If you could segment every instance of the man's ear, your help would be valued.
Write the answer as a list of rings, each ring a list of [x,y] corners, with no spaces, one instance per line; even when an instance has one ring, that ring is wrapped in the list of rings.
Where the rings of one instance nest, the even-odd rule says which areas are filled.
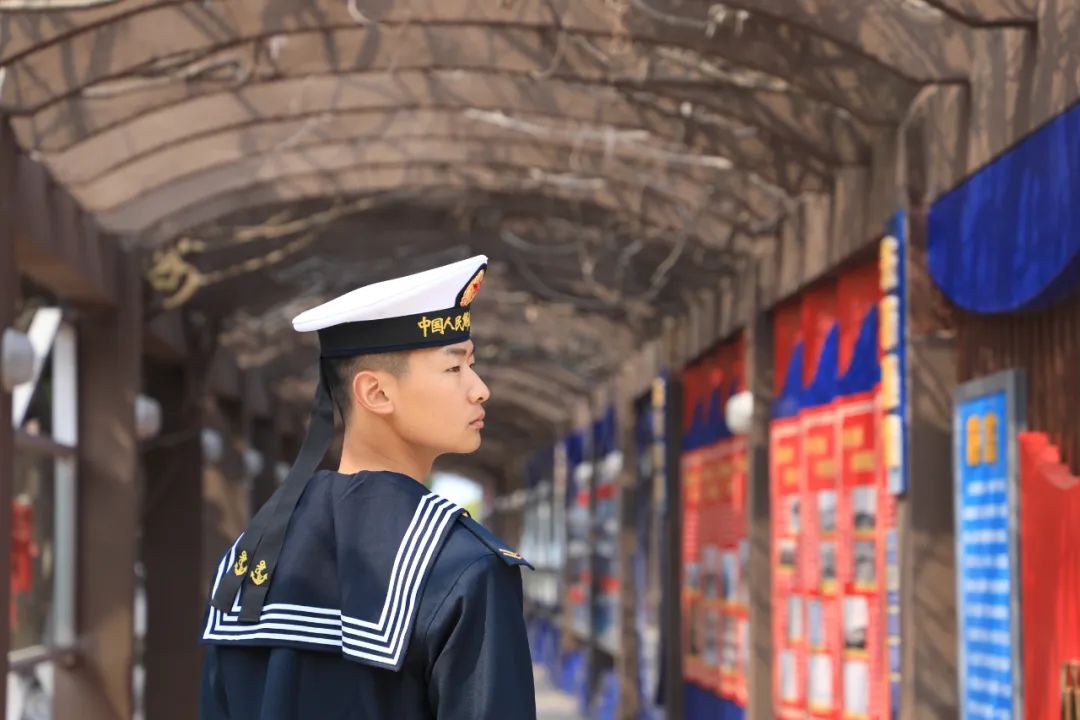
[[[354,400],[360,408],[378,415],[387,415],[393,412],[394,404],[392,400],[394,377],[389,373],[366,370],[362,370],[355,375],[352,382],[352,391]]]

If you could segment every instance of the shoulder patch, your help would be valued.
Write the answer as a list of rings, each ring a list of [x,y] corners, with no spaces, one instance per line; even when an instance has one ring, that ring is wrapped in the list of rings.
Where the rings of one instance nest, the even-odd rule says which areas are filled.
[[[525,558],[511,548],[485,527],[466,513],[458,515],[458,521],[474,535],[496,555],[502,559],[507,565],[514,566],[523,565],[532,569],[536,569]]]

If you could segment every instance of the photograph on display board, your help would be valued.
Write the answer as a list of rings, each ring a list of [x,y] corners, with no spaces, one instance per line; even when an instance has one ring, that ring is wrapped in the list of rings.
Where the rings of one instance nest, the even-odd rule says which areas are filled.
[[[721,558],[722,570],[721,574],[722,582],[722,590],[723,600],[727,603],[736,603],[738,600],[740,585],[741,584],[739,572],[739,558],[737,550],[731,550],[722,553]]]
[[[877,488],[871,485],[854,487],[851,492],[853,520],[853,527],[856,532],[871,532],[877,527]]]
[[[783,539],[779,541],[779,568],[781,572],[794,573],[797,567],[798,550],[797,541],[793,539]]]
[[[704,614],[705,618],[703,645],[703,658],[706,664],[713,667],[719,666],[719,638],[721,627],[721,617],[718,607],[710,606]]]
[[[786,496],[783,501],[786,509],[787,531],[792,534],[799,534],[802,528],[800,515],[801,507],[801,498],[797,495]]]
[[[796,702],[799,696],[798,685],[798,681],[796,669],[796,657],[794,651],[790,650],[783,650],[779,656],[780,676],[779,683],[781,698],[784,702]]]
[[[820,649],[825,647],[825,627],[822,603],[821,599],[817,598],[809,598],[807,601],[807,634],[808,642],[811,648]]]
[[[833,660],[830,655],[822,653],[810,655],[807,678],[807,698],[810,708],[815,711],[822,712],[831,710],[834,706],[834,677]]]
[[[735,670],[738,666],[739,656],[739,630],[738,623],[734,619],[730,619],[725,624],[723,631],[723,648],[721,662],[721,666],[727,671]]]
[[[853,575],[856,587],[862,590],[875,588],[877,581],[877,568],[876,543],[871,540],[855,542],[853,556],[854,570]]]
[[[702,548],[701,554],[702,560],[701,566],[702,576],[702,589],[705,599],[712,601],[718,599],[720,595],[719,589],[720,583],[719,569],[720,561],[720,552],[717,547],[710,545]]]
[[[836,543],[832,541],[828,541],[819,543],[820,567],[820,580],[822,588],[828,588],[835,584],[837,577]]]
[[[740,620],[738,624],[738,633],[739,637],[738,648],[738,658],[737,663],[739,667],[746,676],[749,672],[750,649],[749,622],[746,620]]]
[[[742,606],[747,606],[749,603],[749,581],[748,568],[750,544],[748,539],[743,539],[739,542],[737,559],[738,565],[738,576],[739,580],[736,587],[735,601]]]
[[[701,573],[698,562],[688,561],[684,567],[684,573],[686,589],[692,592],[699,592],[701,587],[700,578]]]
[[[703,657],[705,649],[704,644],[706,633],[706,614],[704,604],[700,597],[692,597],[688,600],[686,609],[687,645],[688,655],[695,657]]]
[[[869,687],[869,667],[867,662],[863,660],[849,660],[844,663],[843,675],[844,711],[846,717],[863,718],[869,715],[870,698]]]
[[[844,646],[845,650],[864,651],[867,646],[867,636],[869,624],[869,603],[867,598],[863,596],[848,596],[843,599],[843,634]]]
[[[804,623],[802,597],[796,595],[792,595],[788,597],[787,606],[787,617],[788,641],[793,644],[802,642],[804,638]]]
[[[819,531],[824,534],[832,533],[836,531],[837,523],[837,491],[827,490],[817,492]]]

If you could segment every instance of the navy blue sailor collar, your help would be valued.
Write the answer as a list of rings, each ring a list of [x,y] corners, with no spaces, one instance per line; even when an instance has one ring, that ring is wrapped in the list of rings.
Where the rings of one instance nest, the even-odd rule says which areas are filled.
[[[314,474],[290,522],[275,578],[256,622],[242,622],[241,608],[248,583],[236,594],[229,612],[210,606],[202,638],[204,643],[258,646],[288,646],[326,652],[339,651],[345,658],[379,668],[400,670],[427,578],[455,522],[465,513],[464,509],[434,493],[410,477],[392,472],[364,472],[349,476],[326,470]],[[255,572],[238,553],[239,537],[217,568],[212,596],[228,573],[241,574]]]

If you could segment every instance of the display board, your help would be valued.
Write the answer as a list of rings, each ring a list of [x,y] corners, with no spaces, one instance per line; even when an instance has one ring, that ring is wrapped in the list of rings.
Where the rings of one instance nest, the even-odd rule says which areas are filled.
[[[595,529],[595,539],[593,545],[593,568],[597,581],[592,603],[592,621],[597,643],[602,650],[614,657],[619,653],[619,634],[620,576],[618,558],[619,506],[620,502],[619,479],[623,465],[622,454],[619,450],[615,410],[611,406],[592,426],[592,444],[595,460],[595,502],[592,522]]]
[[[525,488],[527,497],[523,511],[523,526],[518,551],[530,560],[535,569],[523,575],[523,589],[525,598],[532,610],[554,617],[558,610],[560,577],[562,570],[562,558],[557,536],[554,489],[554,448],[548,448],[535,454],[525,467]]]
[[[747,535],[747,467],[745,439],[732,435],[723,417],[727,399],[744,388],[744,345],[740,335],[710,353],[684,371],[682,479],[683,487],[683,581],[682,585],[684,677],[688,684],[686,717],[696,718],[741,716],[746,705],[749,650],[748,594],[746,576],[749,545]]]
[[[907,488],[908,417],[907,412],[907,293],[906,270],[907,224],[906,213],[900,211],[891,216],[879,247],[879,277],[882,296],[879,307],[879,343],[881,358],[881,390],[880,394],[882,459],[889,491],[897,495],[905,493]],[[890,683],[891,717],[898,718],[900,714],[900,695],[902,664],[902,643],[899,576],[899,545],[896,529],[889,527],[885,532],[887,658]]]
[[[883,461],[880,433],[884,412],[880,399],[881,364],[878,331],[878,305],[881,289],[877,263],[855,267],[777,309],[774,314],[775,395],[770,432],[770,486],[772,517],[774,700],[780,718],[840,718],[884,720],[890,716],[885,614],[886,545],[894,524],[894,506]]]
[[[1018,546],[1018,467],[1017,434],[1023,427],[1022,376],[1014,370],[963,383],[956,389],[954,415],[954,452],[957,602],[959,640],[960,706],[962,718],[1022,718],[1024,708],[1020,636],[1020,577]]]
[[[564,442],[567,480],[566,505],[566,532],[565,611],[571,633],[583,642],[590,642],[592,629],[590,601],[592,574],[590,559],[590,497],[594,468],[591,446],[591,433],[579,431],[569,434]]]

